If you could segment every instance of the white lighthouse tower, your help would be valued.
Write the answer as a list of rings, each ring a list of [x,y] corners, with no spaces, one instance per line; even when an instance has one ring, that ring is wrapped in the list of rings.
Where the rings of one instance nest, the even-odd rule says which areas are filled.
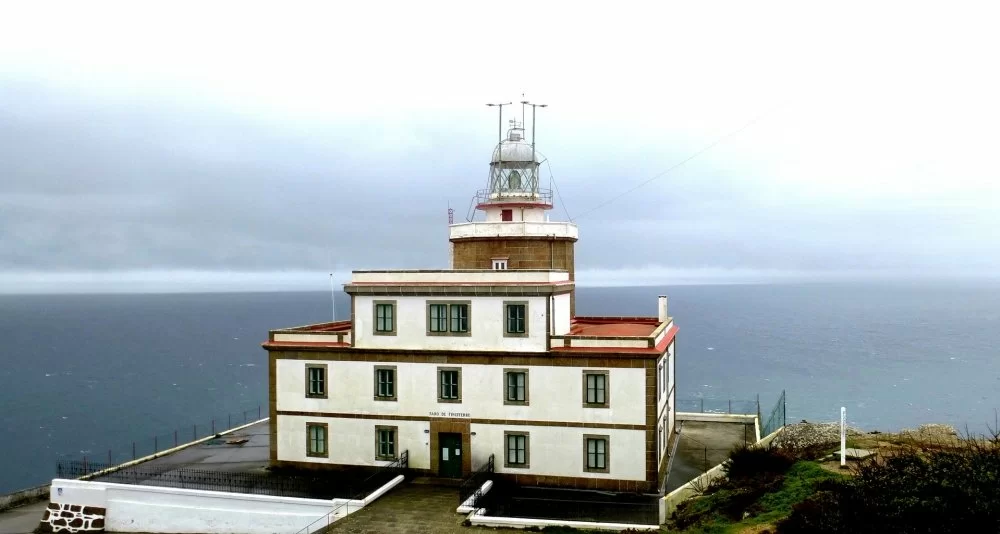
[[[485,220],[450,225],[452,269],[563,269],[569,272],[570,280],[575,280],[574,245],[578,238],[578,229],[574,223],[549,221],[546,213],[553,208],[552,190],[540,187],[540,164],[544,159],[534,144],[534,123],[531,143],[526,140],[523,124],[511,119],[508,123],[506,134],[501,136],[491,155],[487,188],[477,191],[473,202],[476,211],[483,211]],[[571,314],[575,313],[575,295],[570,295]]]

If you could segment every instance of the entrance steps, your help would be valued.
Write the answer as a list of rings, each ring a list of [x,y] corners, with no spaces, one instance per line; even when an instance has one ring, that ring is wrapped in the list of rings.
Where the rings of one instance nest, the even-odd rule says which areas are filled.
[[[447,487],[460,487],[464,479],[456,478],[432,477],[428,476],[420,476],[413,479],[410,483],[418,485],[427,485]]]

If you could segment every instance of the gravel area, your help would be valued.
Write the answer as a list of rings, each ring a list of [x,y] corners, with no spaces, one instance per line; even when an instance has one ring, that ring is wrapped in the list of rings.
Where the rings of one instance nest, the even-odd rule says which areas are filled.
[[[840,443],[840,424],[835,422],[827,423],[810,423],[805,422],[787,425],[783,431],[773,441],[776,446],[788,448],[801,448]],[[848,437],[856,437],[864,435],[863,431],[848,426],[847,431]]]

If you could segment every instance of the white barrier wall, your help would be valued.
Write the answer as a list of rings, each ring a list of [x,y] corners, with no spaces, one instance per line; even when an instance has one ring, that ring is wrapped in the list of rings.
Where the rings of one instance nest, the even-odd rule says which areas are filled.
[[[334,505],[332,501],[157,487],[62,479],[54,479],[51,486],[50,501],[54,503],[107,509],[103,528],[110,532],[189,533],[221,534],[238,532],[247,534],[294,533],[332,511]]]

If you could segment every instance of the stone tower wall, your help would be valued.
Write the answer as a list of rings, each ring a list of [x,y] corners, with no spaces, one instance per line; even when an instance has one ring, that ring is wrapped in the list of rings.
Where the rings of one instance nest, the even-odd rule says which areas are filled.
[[[509,237],[505,238],[474,238],[452,239],[452,269],[492,269],[492,258],[508,257],[508,269],[559,269],[568,271],[570,280],[575,280],[574,253],[575,239],[543,237]],[[570,294],[570,305],[571,317],[575,316],[575,291]]]

